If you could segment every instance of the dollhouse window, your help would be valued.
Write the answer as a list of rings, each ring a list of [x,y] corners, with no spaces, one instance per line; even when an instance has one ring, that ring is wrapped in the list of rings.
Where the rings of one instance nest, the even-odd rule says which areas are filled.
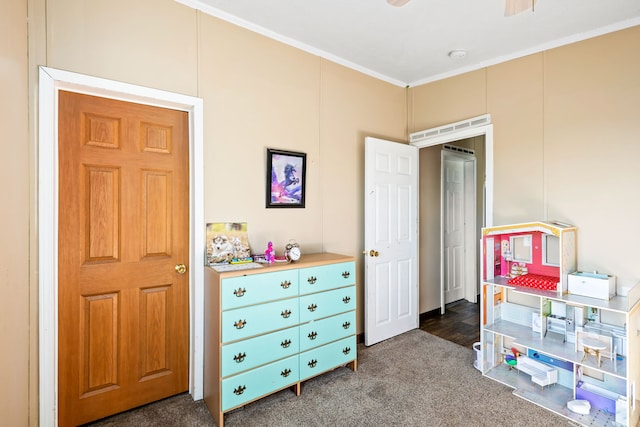
[[[549,266],[560,266],[560,250],[559,239],[557,236],[550,234],[542,234],[542,264]]]
[[[510,245],[512,249],[512,261],[515,262],[527,263],[528,264],[532,263],[532,235],[522,235],[518,236],[510,236]]]

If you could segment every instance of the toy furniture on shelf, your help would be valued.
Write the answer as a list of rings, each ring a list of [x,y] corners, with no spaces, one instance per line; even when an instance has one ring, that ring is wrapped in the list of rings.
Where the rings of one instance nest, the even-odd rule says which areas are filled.
[[[597,402],[594,404],[601,408],[608,413],[618,413],[616,406],[623,402],[626,403],[624,398],[618,394],[594,384],[585,383],[581,380],[576,387],[576,399],[586,400],[590,402]]]
[[[587,338],[582,341],[584,356],[581,362],[584,362],[589,354],[593,354],[596,358],[597,363],[599,368],[601,365],[600,351],[606,349],[606,344],[604,344],[600,341],[593,339],[589,339]]]
[[[531,381],[541,386],[542,387],[557,383],[558,379],[558,370],[544,363],[539,362],[523,355],[522,357],[518,358],[518,362],[516,366],[519,371],[531,375]]]
[[[607,300],[616,295],[616,278],[609,275],[599,274],[595,272],[579,272],[577,271],[570,274],[568,278],[568,291],[575,295],[580,295]]]
[[[562,316],[558,316],[551,314],[545,316],[546,320],[546,325],[545,338],[549,332],[561,334],[563,338],[563,342],[566,342],[567,338],[567,329],[568,325],[567,318]]]
[[[514,394],[569,419],[579,425],[600,426],[637,426],[640,420],[640,283],[623,290],[617,286],[617,294],[607,300],[567,293],[567,276],[576,269],[576,228],[565,224],[539,222],[516,225],[485,228],[481,244],[481,371],[484,376],[512,387]],[[553,290],[513,283],[511,275],[513,262],[523,263],[529,273],[557,278]],[[590,412],[587,416],[568,410],[567,403],[576,399],[584,399],[590,402]],[[515,347],[520,355],[510,370],[505,356],[512,353]],[[506,261],[502,255],[503,249],[510,253]],[[531,374],[530,382],[525,376],[519,373]],[[515,236],[517,248],[512,247]]]
[[[615,356],[613,349],[613,341],[611,336],[606,336],[588,332],[580,331],[576,331],[576,351],[582,351],[584,355],[581,362],[587,361],[589,355],[594,356],[599,368],[601,365],[601,359],[603,356],[612,360]]]

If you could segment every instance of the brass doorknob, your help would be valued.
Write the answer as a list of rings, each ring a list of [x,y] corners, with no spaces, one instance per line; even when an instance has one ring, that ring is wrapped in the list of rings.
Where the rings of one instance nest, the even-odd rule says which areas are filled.
[[[175,271],[179,274],[184,274],[187,270],[187,268],[185,264],[177,264],[175,267]]]
[[[372,250],[369,251],[369,256],[374,257],[378,257],[379,255],[378,251]]]

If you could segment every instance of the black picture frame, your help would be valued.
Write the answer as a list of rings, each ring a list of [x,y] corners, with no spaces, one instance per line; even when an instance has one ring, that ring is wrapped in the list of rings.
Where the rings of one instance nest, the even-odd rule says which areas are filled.
[[[306,153],[296,152],[267,148],[266,179],[266,208],[305,208],[306,173]]]

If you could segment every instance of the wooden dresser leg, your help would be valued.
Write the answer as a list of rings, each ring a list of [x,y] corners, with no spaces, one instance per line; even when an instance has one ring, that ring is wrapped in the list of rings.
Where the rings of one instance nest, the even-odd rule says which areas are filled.
[[[301,392],[301,382],[298,382],[292,386],[293,388],[294,393],[295,391],[296,396],[300,396]]]
[[[215,418],[216,426],[219,427],[223,427],[224,425],[224,413],[222,412],[218,412],[216,417]]]
[[[348,363],[347,365],[352,371],[356,372],[357,370],[357,359],[352,360],[354,361]]]

